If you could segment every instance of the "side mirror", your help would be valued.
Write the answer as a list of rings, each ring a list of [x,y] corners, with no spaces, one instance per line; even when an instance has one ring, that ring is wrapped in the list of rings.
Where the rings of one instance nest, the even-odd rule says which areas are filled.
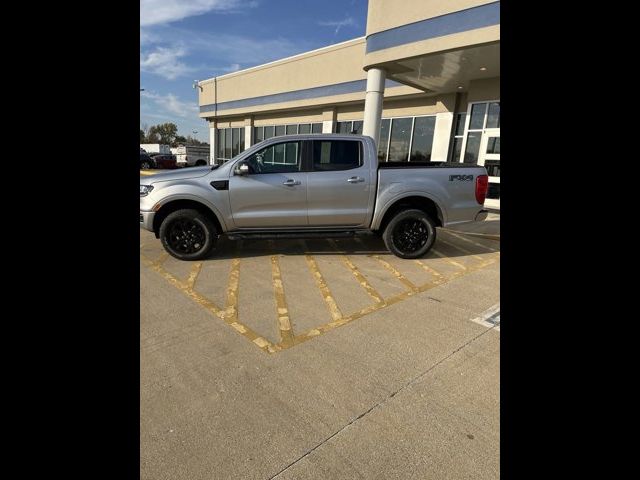
[[[249,174],[249,166],[245,163],[241,163],[235,167],[234,172],[235,175],[243,176]]]

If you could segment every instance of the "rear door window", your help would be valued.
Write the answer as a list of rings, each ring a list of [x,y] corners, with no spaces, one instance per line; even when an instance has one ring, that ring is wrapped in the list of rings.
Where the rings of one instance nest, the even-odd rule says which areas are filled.
[[[313,171],[326,171],[347,170],[360,167],[362,164],[360,141],[336,140],[313,140],[312,153]]]

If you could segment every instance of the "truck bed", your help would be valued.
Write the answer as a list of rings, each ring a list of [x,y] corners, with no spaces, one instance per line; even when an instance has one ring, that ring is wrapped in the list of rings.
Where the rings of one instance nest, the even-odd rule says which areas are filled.
[[[478,167],[477,164],[454,162],[412,162],[406,161],[404,162],[383,162],[378,164],[378,169],[391,169],[414,168],[463,168]]]

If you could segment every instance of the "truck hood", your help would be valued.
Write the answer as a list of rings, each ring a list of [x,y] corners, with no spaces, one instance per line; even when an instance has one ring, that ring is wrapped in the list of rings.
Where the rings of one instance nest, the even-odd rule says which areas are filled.
[[[203,167],[190,167],[177,170],[173,170],[168,172],[146,176],[140,176],[140,183],[142,184],[149,185],[160,182],[180,180],[201,177],[206,175],[212,171],[211,166],[207,166]]]

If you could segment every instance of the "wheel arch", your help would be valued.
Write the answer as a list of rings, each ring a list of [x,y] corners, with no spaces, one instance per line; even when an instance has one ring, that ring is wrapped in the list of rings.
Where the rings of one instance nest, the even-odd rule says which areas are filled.
[[[384,211],[381,216],[381,220],[378,226],[375,230],[383,232],[391,219],[399,212],[404,210],[413,209],[421,210],[431,217],[437,227],[442,227],[445,220],[443,212],[441,208],[436,201],[428,197],[420,195],[410,195],[394,200]]]
[[[218,216],[210,207],[203,203],[196,200],[185,198],[176,198],[165,203],[157,210],[153,220],[153,230],[156,238],[159,238],[159,234],[160,226],[166,217],[173,212],[182,209],[194,209],[206,215],[214,224],[220,233],[224,232],[223,224],[218,217]]]

